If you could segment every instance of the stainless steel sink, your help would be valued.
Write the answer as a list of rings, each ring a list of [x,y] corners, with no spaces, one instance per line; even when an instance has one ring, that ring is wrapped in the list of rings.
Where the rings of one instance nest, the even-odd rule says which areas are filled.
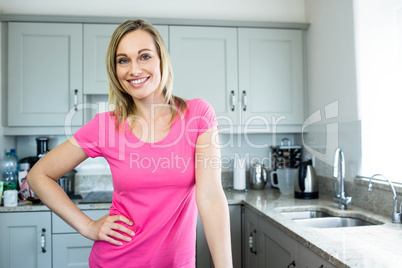
[[[282,214],[289,217],[293,219],[301,219],[316,218],[329,217],[333,216],[323,211],[313,210],[307,210],[305,211],[292,211],[284,212],[280,213]]]
[[[350,217],[322,217],[324,218],[319,218],[299,219],[295,219],[295,221],[302,224],[306,226],[318,228],[330,228],[351,227],[364,226],[377,225],[377,224],[361,219]]]
[[[369,221],[364,219],[364,215],[359,215],[355,214],[351,215],[334,215],[324,209],[319,210],[311,209],[305,209],[307,210],[291,211],[283,211],[280,213],[303,225],[316,228],[334,228],[349,227],[366,226],[384,224],[381,222],[377,222]]]

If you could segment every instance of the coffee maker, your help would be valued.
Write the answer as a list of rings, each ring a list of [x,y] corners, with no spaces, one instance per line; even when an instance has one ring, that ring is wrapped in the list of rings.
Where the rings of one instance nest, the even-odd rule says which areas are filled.
[[[40,158],[42,158],[46,153],[50,151],[48,143],[49,143],[49,138],[45,137],[40,137],[36,138],[36,143],[37,147],[36,150],[36,154],[37,155],[33,156],[26,157],[20,160],[20,163],[28,163],[30,168],[32,168]]]
[[[290,168],[298,168],[301,162],[302,154],[302,146],[298,145],[291,145],[291,144],[288,138],[282,138],[280,146],[271,146],[272,156],[272,171],[276,171],[277,169]],[[278,182],[276,173],[273,177],[274,183],[277,184]],[[276,187],[271,184],[271,187],[276,188]]]
[[[37,139],[36,137],[37,147],[37,155],[38,159],[42,158],[49,150],[48,144],[49,140],[49,138],[45,137],[38,137]]]

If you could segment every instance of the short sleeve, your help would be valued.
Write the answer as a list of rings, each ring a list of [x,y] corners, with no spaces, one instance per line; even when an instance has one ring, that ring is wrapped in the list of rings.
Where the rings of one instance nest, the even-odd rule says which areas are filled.
[[[217,121],[215,112],[212,106],[206,101],[202,99],[193,99],[194,105],[195,116],[198,130],[198,135],[200,135],[213,127],[218,126],[218,122]]]
[[[74,137],[79,145],[85,152],[88,156],[92,158],[97,157],[102,155],[100,145],[102,141],[100,140],[106,138],[102,134],[102,130],[105,125],[106,118],[109,117],[106,113],[98,114],[91,120],[79,129],[74,135]],[[104,130],[103,133],[107,133]]]

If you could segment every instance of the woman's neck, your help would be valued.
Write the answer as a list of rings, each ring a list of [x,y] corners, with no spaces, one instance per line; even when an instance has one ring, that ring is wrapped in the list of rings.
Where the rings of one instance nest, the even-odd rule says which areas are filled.
[[[164,96],[160,96],[158,97],[142,99],[141,100],[135,99],[134,102],[136,108],[134,112],[134,117],[139,117],[149,122],[153,121],[161,117],[166,117],[167,115],[168,114],[172,114],[170,105],[165,103],[165,101]]]

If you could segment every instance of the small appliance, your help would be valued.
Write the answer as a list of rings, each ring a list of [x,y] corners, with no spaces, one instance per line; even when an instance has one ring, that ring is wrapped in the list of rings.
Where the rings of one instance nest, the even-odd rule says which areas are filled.
[[[315,199],[319,197],[318,190],[318,180],[311,159],[301,163],[298,170],[298,174],[295,178],[294,189],[294,194],[295,198],[302,199]]]
[[[302,146],[298,145],[291,145],[289,138],[282,138],[280,146],[271,146],[272,154],[272,170],[275,171],[279,169],[288,168],[298,168],[301,162],[302,154]],[[274,185],[278,184],[277,174],[274,174],[274,179],[273,177],[274,184],[271,184],[271,187],[278,188]]]
[[[250,188],[255,190],[259,190],[264,189],[265,186],[267,181],[267,173],[263,164],[257,163],[253,163],[250,169]]]

